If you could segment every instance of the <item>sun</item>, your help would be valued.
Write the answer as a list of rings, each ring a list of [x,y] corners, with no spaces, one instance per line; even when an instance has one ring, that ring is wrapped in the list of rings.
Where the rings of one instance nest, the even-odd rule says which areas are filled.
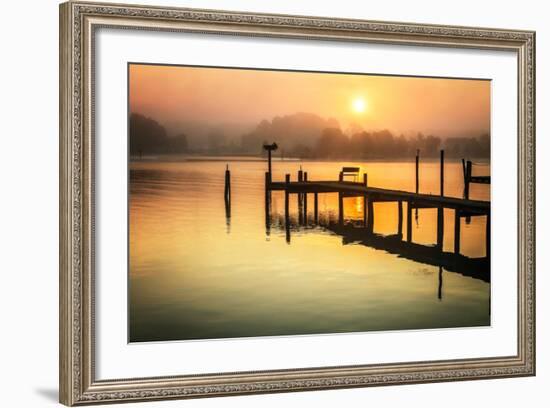
[[[360,97],[355,97],[357,98],[353,99],[352,104],[353,111],[356,113],[363,113],[366,109],[366,102],[364,98]]]

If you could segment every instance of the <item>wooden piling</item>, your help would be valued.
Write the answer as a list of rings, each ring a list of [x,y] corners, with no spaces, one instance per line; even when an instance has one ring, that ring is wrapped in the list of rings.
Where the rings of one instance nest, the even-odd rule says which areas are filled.
[[[374,202],[372,198],[372,197],[368,199],[368,216],[367,231],[372,234],[374,230]]]
[[[441,300],[442,300],[442,294],[443,276],[443,269],[440,265],[439,267],[438,282],[438,299]]]
[[[412,242],[412,202],[408,200],[407,205],[407,242]]]
[[[298,223],[302,225],[303,217],[303,196],[302,192],[297,194],[298,214]],[[303,180],[303,172],[300,166],[300,169],[297,174],[298,182],[302,182]]]
[[[269,172],[266,172],[265,175],[265,185],[266,195],[267,193],[267,192],[270,188],[270,182],[271,184],[270,176]]]
[[[444,150],[440,150],[440,194],[443,198],[444,194]]]
[[[343,193],[339,192],[338,195],[338,200],[339,206],[338,204],[339,216],[339,224],[342,225],[343,225],[344,219],[344,212]]]
[[[464,197],[465,199],[469,199],[470,193],[470,182],[472,174],[472,163],[469,159],[466,163],[466,169],[464,192]],[[468,226],[471,222],[471,217],[467,216],[465,220]]]
[[[303,222],[306,226],[308,222],[307,217],[307,200],[308,196],[307,193],[304,193],[303,196]]]
[[[289,193],[288,189],[285,189],[285,217],[288,217],[289,211]],[[290,174],[286,174],[285,177],[285,182],[287,185],[290,184]]]
[[[420,151],[418,148],[415,160],[415,191],[418,195],[419,191],[419,157]]]
[[[269,178],[271,182],[272,168],[272,150],[270,149],[267,150],[268,154],[268,168]]]
[[[290,244],[290,225],[289,206],[289,193],[288,189],[289,188],[285,188],[285,222],[286,242]],[[290,174],[286,174],[285,177],[285,182],[287,186],[290,184]]]
[[[269,186],[271,181],[269,172],[265,172],[265,185],[266,183],[265,192],[265,215],[266,231],[266,235],[269,236],[271,231],[271,191]]]
[[[368,223],[367,214],[367,202],[368,198],[367,195],[363,195],[363,221],[364,227],[367,227],[367,221]]]
[[[308,197],[307,193],[304,193],[302,197],[303,203],[303,219],[305,224],[307,225],[307,201]],[[308,180],[308,175],[307,171],[304,171],[303,174],[303,182],[307,182]]]
[[[230,172],[228,164],[227,166],[226,164],[225,179],[224,198],[226,202],[230,202],[231,196],[231,189]]]
[[[461,228],[460,211],[456,208],[454,212],[455,213],[454,222],[455,222],[454,229],[454,253],[456,254],[460,254],[460,234]]]
[[[314,194],[314,220],[315,224],[318,224],[318,194],[316,191]]]
[[[364,187],[368,187],[368,175],[369,174],[365,173],[363,175],[363,184],[366,186]]]
[[[468,160],[466,164],[466,168],[464,184],[464,197],[465,199],[469,199],[470,185],[470,180],[472,173],[472,162]]]
[[[398,234],[401,238],[403,234],[403,205],[402,201],[398,201]]]
[[[437,247],[441,250],[443,249],[444,227],[444,208],[440,205],[437,210]]]

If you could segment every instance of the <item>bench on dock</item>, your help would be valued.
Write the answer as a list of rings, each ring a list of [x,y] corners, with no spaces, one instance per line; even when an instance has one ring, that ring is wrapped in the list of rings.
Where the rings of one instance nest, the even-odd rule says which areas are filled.
[[[359,177],[360,168],[358,167],[343,167],[340,173],[340,180],[343,181],[345,176],[349,176],[353,177],[354,181],[357,181],[358,175]]]

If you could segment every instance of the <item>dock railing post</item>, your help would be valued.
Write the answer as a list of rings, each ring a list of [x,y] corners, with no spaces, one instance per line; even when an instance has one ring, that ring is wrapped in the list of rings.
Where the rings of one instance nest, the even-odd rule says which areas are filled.
[[[369,174],[365,173],[363,175],[363,183],[365,187],[368,187],[368,175]]]
[[[343,175],[344,175],[343,171],[340,171],[339,174],[339,182],[343,182]]]

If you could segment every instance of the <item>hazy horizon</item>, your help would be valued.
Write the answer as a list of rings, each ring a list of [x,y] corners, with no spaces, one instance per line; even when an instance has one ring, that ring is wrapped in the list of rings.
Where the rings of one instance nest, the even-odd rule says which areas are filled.
[[[481,80],[391,76],[242,69],[131,64],[129,68],[130,111],[155,119],[165,126],[170,134],[197,129],[204,133],[203,128],[222,128],[232,137],[251,130],[263,121],[299,113],[311,113],[326,119],[337,121],[344,132],[354,128],[370,131],[387,129],[397,135],[432,134],[442,138],[453,137],[471,137],[490,132],[490,80]]]

